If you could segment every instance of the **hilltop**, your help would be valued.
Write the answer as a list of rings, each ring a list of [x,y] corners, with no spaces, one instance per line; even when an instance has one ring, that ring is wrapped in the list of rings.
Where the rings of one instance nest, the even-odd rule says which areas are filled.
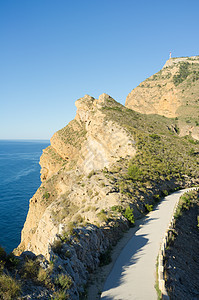
[[[125,106],[141,113],[148,114],[158,114],[170,118],[176,118],[181,135],[186,135],[191,133],[194,138],[199,139],[199,96],[198,98],[199,90],[199,56],[189,57],[173,58],[169,59],[161,70],[144,81],[140,85],[130,92],[126,99]]]

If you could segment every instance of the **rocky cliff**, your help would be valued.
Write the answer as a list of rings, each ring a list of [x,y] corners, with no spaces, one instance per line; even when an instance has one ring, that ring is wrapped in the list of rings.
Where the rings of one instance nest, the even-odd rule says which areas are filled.
[[[77,111],[76,117],[67,126],[55,133],[51,140],[51,145],[44,150],[40,161],[42,184],[30,201],[28,215],[22,231],[21,242],[15,253],[20,254],[24,251],[30,251],[37,255],[43,255],[47,260],[47,271],[51,265],[49,261],[53,262],[54,272],[50,275],[52,285],[47,289],[59,289],[61,285],[56,283],[60,275],[69,276],[72,283],[69,293],[71,299],[78,299],[87,280],[89,272],[92,272],[107,255],[109,247],[114,244],[125,229],[139,217],[149,211],[160,198],[169,192],[184,186],[190,186],[197,183],[198,177],[198,162],[199,144],[190,138],[179,138],[175,120],[156,115],[144,115],[124,107],[106,94],[102,94],[97,100],[87,95],[76,101]],[[66,289],[62,287],[64,294]]]
[[[147,114],[157,114],[171,118],[178,118],[178,126],[181,130],[181,135],[186,135],[191,133],[193,137],[199,139],[199,107],[198,103],[199,81],[199,56],[192,56],[194,57],[173,58],[169,59],[161,70],[144,81],[140,85],[130,92],[126,99],[125,106],[136,111]]]
[[[51,140],[51,146],[45,149],[40,161],[42,185],[30,201],[30,207],[25,225],[22,232],[22,240],[20,248],[32,251],[37,254],[41,253],[48,257],[48,249],[49,243],[52,243],[55,236],[63,230],[62,224],[75,220],[79,217],[80,221],[99,221],[96,215],[103,209],[117,204],[118,200],[118,195],[113,193],[109,194],[108,187],[105,192],[101,187],[101,182],[104,178],[88,178],[89,173],[108,168],[119,159],[135,156],[136,151],[134,138],[118,124],[114,123],[111,119],[108,120],[102,110],[102,107],[107,105],[108,101],[114,101],[107,95],[103,94],[97,100],[87,95],[83,98],[76,101],[77,111],[76,117],[64,128],[55,133]],[[90,207],[95,204],[95,208]]]

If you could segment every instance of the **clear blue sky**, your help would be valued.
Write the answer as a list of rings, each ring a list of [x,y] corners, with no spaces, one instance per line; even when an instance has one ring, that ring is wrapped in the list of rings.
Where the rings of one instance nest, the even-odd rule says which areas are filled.
[[[166,1],[144,0],[44,0],[0,0],[0,139],[49,139],[55,131],[63,127],[74,118],[76,109],[74,104],[75,100],[87,94],[97,97],[104,92],[123,104],[129,92],[145,79],[160,70],[169,56],[170,49],[174,57],[199,55],[199,0],[170,0]]]

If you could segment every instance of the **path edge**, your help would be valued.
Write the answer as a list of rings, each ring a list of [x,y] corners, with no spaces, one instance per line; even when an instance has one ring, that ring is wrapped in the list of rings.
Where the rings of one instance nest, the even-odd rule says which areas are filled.
[[[170,298],[167,292],[165,285],[165,271],[164,264],[165,252],[169,238],[170,231],[171,233],[174,228],[175,222],[174,214],[175,215],[179,202],[180,199],[183,194],[192,190],[198,190],[199,188],[199,187],[192,187],[194,188],[190,188],[181,195],[175,205],[170,222],[168,226],[162,241],[158,255],[158,278],[158,286],[161,293],[161,298],[164,300],[169,300]]]

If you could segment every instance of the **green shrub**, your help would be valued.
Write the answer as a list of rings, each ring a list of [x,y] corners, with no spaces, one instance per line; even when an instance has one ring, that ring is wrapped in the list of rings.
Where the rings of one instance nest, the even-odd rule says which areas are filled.
[[[43,195],[43,199],[47,199],[46,200],[50,197],[50,194],[46,191]]]
[[[183,210],[188,210],[190,207],[192,203],[192,200],[196,197],[196,193],[195,195],[194,191],[189,191],[191,192],[188,192],[184,194],[180,197],[179,203],[178,205],[175,213],[174,216],[175,219],[179,218],[182,214]]]
[[[131,162],[128,168],[128,175],[130,179],[135,180],[140,180],[142,176],[142,172],[138,166],[134,164],[131,164]]]
[[[123,210],[122,206],[118,205],[114,205],[116,206],[112,206],[111,209],[112,211],[121,212],[122,214]]]
[[[87,178],[89,178],[89,179],[94,175],[97,173],[93,170],[88,174]]]
[[[67,275],[63,274],[59,274],[56,278],[55,280],[55,284],[62,288],[62,290],[70,289],[70,287],[71,287],[73,283],[71,278]]]
[[[194,156],[195,154],[195,150],[192,148],[191,148],[188,153],[190,156]]]
[[[107,222],[108,220],[108,218],[105,211],[104,210],[100,210],[102,211],[97,214],[98,219],[102,222]]]
[[[133,211],[133,208],[130,208],[130,206],[128,206],[125,211],[124,214],[123,214],[126,219],[132,224],[136,223],[135,222]]]
[[[55,240],[52,245],[52,251],[55,253],[60,254],[61,252],[62,244],[61,240]]]
[[[26,279],[29,278],[33,279],[33,280],[37,279],[37,277],[39,269],[39,264],[38,262],[31,259],[28,259],[24,264],[20,272],[22,277]]]
[[[74,235],[74,226],[75,226],[74,222],[69,222],[67,225],[67,230],[68,228],[67,233],[70,235]]]
[[[55,300],[62,300],[69,299],[69,295],[65,293],[67,292],[64,291],[58,291],[54,293],[52,299]]]
[[[145,204],[145,207],[148,212],[152,211],[153,209],[153,205]]]
[[[168,196],[169,194],[167,190],[163,190],[163,192],[164,196]]]
[[[179,72],[173,76],[173,81],[176,86],[184,81],[189,75],[190,74],[189,69],[189,63],[187,62],[182,62],[181,64],[180,62]]]
[[[181,206],[178,206],[176,209],[174,216],[174,219],[178,219],[182,214]]]
[[[14,279],[8,275],[4,274],[3,274],[1,275],[0,276],[0,299],[6,300],[17,299],[21,292],[21,287],[19,283]]]
[[[155,194],[153,197],[155,201],[155,202],[159,202],[161,198],[159,194]]]
[[[160,136],[156,134],[151,134],[148,136],[155,140],[160,140]]]
[[[16,268],[20,261],[19,258],[18,258],[12,253],[11,253],[7,255],[6,262],[6,266],[9,268]]]
[[[0,276],[2,274],[4,269],[5,261],[1,261],[0,259]]]
[[[44,284],[47,284],[48,275],[46,271],[42,268],[40,267],[38,272],[37,279],[38,281]]]

